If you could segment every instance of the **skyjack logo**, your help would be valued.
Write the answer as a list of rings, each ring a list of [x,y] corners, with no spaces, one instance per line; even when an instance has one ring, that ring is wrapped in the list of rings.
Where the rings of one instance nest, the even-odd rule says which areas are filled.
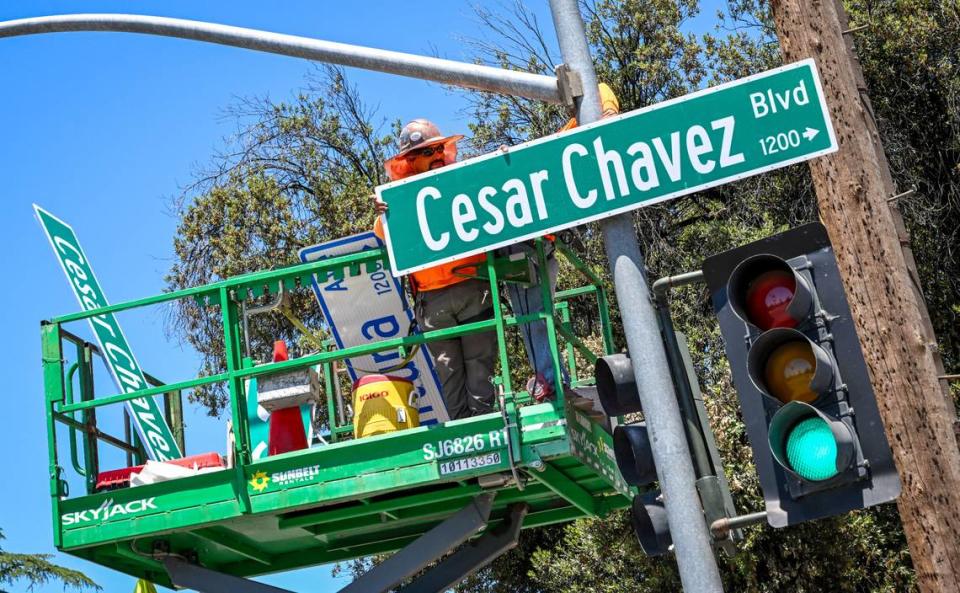
[[[61,518],[64,526],[93,522],[104,522],[118,515],[128,515],[152,509],[157,510],[154,497],[136,500],[123,504],[114,504],[113,499],[107,499],[98,508],[63,514]]]

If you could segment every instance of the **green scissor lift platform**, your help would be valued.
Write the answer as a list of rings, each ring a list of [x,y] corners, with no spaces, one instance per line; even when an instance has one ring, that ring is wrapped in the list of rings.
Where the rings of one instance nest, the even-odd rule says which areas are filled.
[[[460,542],[469,540],[484,560],[451,557],[446,571],[469,571],[507,549],[519,530],[603,515],[630,504],[635,491],[622,480],[615,463],[608,420],[591,410],[592,400],[582,397],[592,381],[575,376],[574,350],[592,362],[596,357],[573,332],[567,299],[592,295],[597,302],[604,353],[613,351],[607,301],[600,279],[562,243],[556,248],[583,274],[585,285],[550,296],[545,287],[546,312],[518,318],[507,314],[498,296],[498,278],[515,276],[508,263],[490,256],[478,274],[491,282],[495,313],[492,319],[347,349],[318,351],[286,362],[258,364],[243,355],[243,306],[279,292],[306,290],[313,275],[341,277],[387,268],[385,250],[379,249],[276,270],[245,275],[203,286],[56,318],[41,325],[54,537],[58,549],[126,573],[168,586],[202,582],[219,583],[202,590],[262,591],[270,588],[244,588],[249,581],[235,579],[397,551],[394,575],[365,590],[385,590]],[[338,421],[333,398],[336,361],[374,352],[408,352],[417,344],[484,331],[497,332],[500,365],[494,381],[500,395],[495,413],[354,440],[351,425]],[[153,388],[108,396],[94,390],[92,377],[99,350],[64,327],[98,315],[167,303],[192,298],[199,306],[213,308],[222,320],[226,368],[213,375],[166,385],[150,377]],[[132,460],[143,460],[143,451],[131,430],[123,437],[109,435],[97,426],[97,411],[143,396],[162,396],[170,426],[183,443],[181,392],[217,382],[227,385],[233,433],[232,467],[160,483],[96,492],[101,447],[118,447]],[[246,415],[246,380],[310,366],[322,367],[327,384],[328,443],[253,461]],[[519,324],[545,318],[556,369],[564,357],[573,372],[573,389],[539,405],[513,387],[504,337]],[[70,495],[69,482],[84,482],[84,495]],[[543,263],[545,246],[538,240],[536,255]]]

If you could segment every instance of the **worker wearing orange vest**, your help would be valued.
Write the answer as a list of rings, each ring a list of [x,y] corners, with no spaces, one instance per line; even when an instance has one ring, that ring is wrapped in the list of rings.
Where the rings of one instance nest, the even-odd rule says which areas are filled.
[[[529,363],[535,374],[528,381],[526,387],[529,394],[537,401],[551,399],[554,394],[555,374],[545,320],[538,320],[519,326],[523,337]],[[544,308],[540,284],[524,286],[512,282],[508,286],[508,295],[514,315],[520,316],[542,312]],[[619,101],[609,86],[601,82],[599,86],[603,118],[619,114]],[[548,235],[545,249],[547,273],[549,279],[551,295],[555,290],[558,271],[558,264],[552,242],[554,237]],[[519,243],[503,249],[506,254],[525,253],[533,262],[537,261],[534,248],[528,243]],[[578,123],[574,116],[558,131],[563,132],[577,127]],[[570,381],[568,372],[561,359],[562,384],[568,386]]]
[[[492,318],[493,314],[489,282],[467,277],[470,267],[486,261],[486,254],[479,254],[411,273],[410,283],[414,292],[416,320],[423,331],[437,330]],[[491,331],[445,340],[431,341],[428,346],[434,358],[442,387],[444,400],[451,420],[492,412],[494,397],[493,375],[497,352],[495,332]],[[398,141],[399,153],[384,163],[390,180],[397,180],[438,168],[455,162],[457,155],[456,143],[463,135],[443,136],[435,124],[425,119],[416,119],[403,126]],[[375,210],[379,214],[385,213],[388,206],[374,196]],[[382,216],[377,216],[374,232],[383,239]]]

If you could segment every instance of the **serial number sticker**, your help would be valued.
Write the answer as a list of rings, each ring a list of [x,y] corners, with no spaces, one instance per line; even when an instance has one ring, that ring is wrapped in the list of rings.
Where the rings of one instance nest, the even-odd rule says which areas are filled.
[[[485,450],[501,448],[507,444],[508,440],[506,429],[502,428],[485,433],[480,433],[425,443],[422,448],[424,461],[430,461],[452,457],[457,457],[471,453],[480,453]]]
[[[442,462],[439,465],[440,474],[443,475],[462,472],[486,466],[497,465],[501,463],[501,452],[494,452],[488,454]]]

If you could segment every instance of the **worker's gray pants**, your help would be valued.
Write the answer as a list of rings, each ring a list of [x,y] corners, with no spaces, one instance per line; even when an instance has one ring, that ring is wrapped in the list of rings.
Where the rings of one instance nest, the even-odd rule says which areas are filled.
[[[429,342],[427,346],[435,361],[447,410],[451,419],[459,419],[493,411],[494,387],[492,380],[497,353],[496,332],[491,331],[449,339]],[[444,288],[418,293],[416,311],[418,323],[423,332],[451,327],[492,318],[493,314],[489,282],[471,279]]]

